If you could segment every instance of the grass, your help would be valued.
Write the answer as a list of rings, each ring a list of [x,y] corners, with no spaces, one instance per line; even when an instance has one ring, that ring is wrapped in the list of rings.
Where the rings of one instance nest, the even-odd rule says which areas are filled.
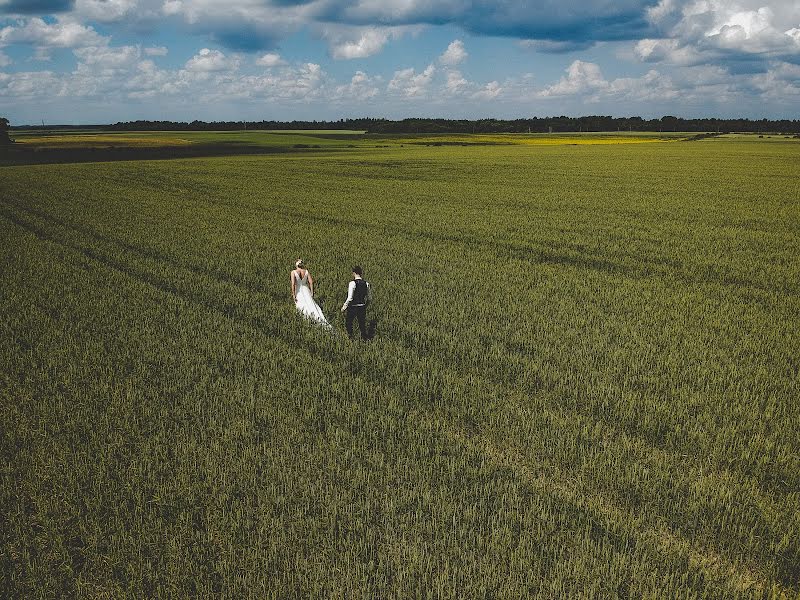
[[[38,131],[14,131],[14,139],[24,147],[37,148],[165,148],[190,145],[234,145],[269,148],[339,148],[372,147],[376,144],[384,145],[586,145],[658,142],[685,139],[694,135],[683,133],[664,133],[628,132],[569,134],[443,134],[439,135],[423,134],[366,134],[360,131],[250,131],[126,132],[110,132]]]
[[[304,131],[300,132],[280,131],[235,131],[213,132],[198,131],[154,132],[115,132],[75,133],[70,131],[41,133],[33,131],[20,133],[15,131],[13,137],[15,141],[26,146],[47,148],[52,147],[91,148],[124,147],[145,147],[158,148],[199,144],[220,145],[228,144],[267,147],[290,147],[296,144],[323,146],[344,146],[361,137],[361,132],[341,131]]]
[[[795,598],[800,590],[798,413],[800,281],[797,145],[716,139],[689,144],[547,145],[357,148],[345,152],[0,168],[0,308],[0,454],[0,588],[12,596],[434,597],[638,597]],[[368,345],[325,334],[299,318],[289,300],[288,273],[296,256],[305,258],[317,282],[318,299],[337,330],[351,263],[362,263],[375,291],[376,338]]]

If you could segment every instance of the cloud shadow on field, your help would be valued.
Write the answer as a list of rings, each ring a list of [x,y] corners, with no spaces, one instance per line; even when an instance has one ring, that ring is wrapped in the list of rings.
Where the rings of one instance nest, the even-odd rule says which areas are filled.
[[[148,160],[161,160],[248,155],[261,155],[306,152],[319,152],[327,150],[321,148],[282,146],[260,146],[229,142],[216,144],[197,144],[189,146],[177,146],[166,148],[146,148],[124,147],[100,148],[23,148],[14,145],[0,149],[0,167],[35,164],[63,164],[93,162],[106,162]]]

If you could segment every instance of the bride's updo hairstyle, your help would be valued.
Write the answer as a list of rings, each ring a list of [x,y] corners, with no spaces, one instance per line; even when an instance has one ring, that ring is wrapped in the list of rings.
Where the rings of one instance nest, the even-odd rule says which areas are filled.
[[[296,268],[305,268],[305,264],[303,260],[304,259],[298,259],[295,264]]]

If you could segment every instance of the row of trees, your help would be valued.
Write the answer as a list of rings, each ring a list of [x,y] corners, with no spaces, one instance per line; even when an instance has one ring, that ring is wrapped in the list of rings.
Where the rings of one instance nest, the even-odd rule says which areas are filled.
[[[800,133],[800,120],[705,119],[685,119],[673,116],[665,116],[658,119],[645,119],[637,117],[586,116],[580,117],[559,116],[508,120],[490,119],[465,120],[415,118],[392,120],[377,118],[340,119],[335,121],[216,121],[212,122],[198,121],[187,122],[138,120],[105,125],[56,126],[60,128],[93,129],[128,131],[185,131],[262,129],[309,130],[364,130],[370,133],[390,134],[427,133],[522,133],[628,131],[667,132],[675,131],[688,132],[707,132]],[[7,127],[7,120],[5,126],[0,126],[0,140]],[[52,129],[53,125],[32,127],[38,129]]]
[[[12,143],[8,133],[9,127],[9,123],[8,119],[0,117],[0,145]]]
[[[560,116],[509,120],[490,119],[466,120],[414,118],[399,120],[369,118],[343,119],[332,121],[269,121],[247,122],[238,121],[216,122],[193,121],[189,123],[165,121],[139,121],[116,123],[109,128],[119,130],[223,130],[246,129],[277,129],[364,130],[370,133],[519,133],[626,131],[666,132],[671,131],[704,132],[722,132],[726,131],[751,132],[800,133],[800,120],[700,119],[686,119],[670,116],[648,120],[638,117],[585,116],[581,117]]]

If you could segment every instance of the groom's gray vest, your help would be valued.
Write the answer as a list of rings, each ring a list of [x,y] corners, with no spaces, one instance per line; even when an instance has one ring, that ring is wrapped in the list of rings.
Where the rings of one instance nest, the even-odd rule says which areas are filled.
[[[359,306],[367,304],[368,291],[367,284],[363,279],[355,279],[355,288],[351,304],[353,306]]]

